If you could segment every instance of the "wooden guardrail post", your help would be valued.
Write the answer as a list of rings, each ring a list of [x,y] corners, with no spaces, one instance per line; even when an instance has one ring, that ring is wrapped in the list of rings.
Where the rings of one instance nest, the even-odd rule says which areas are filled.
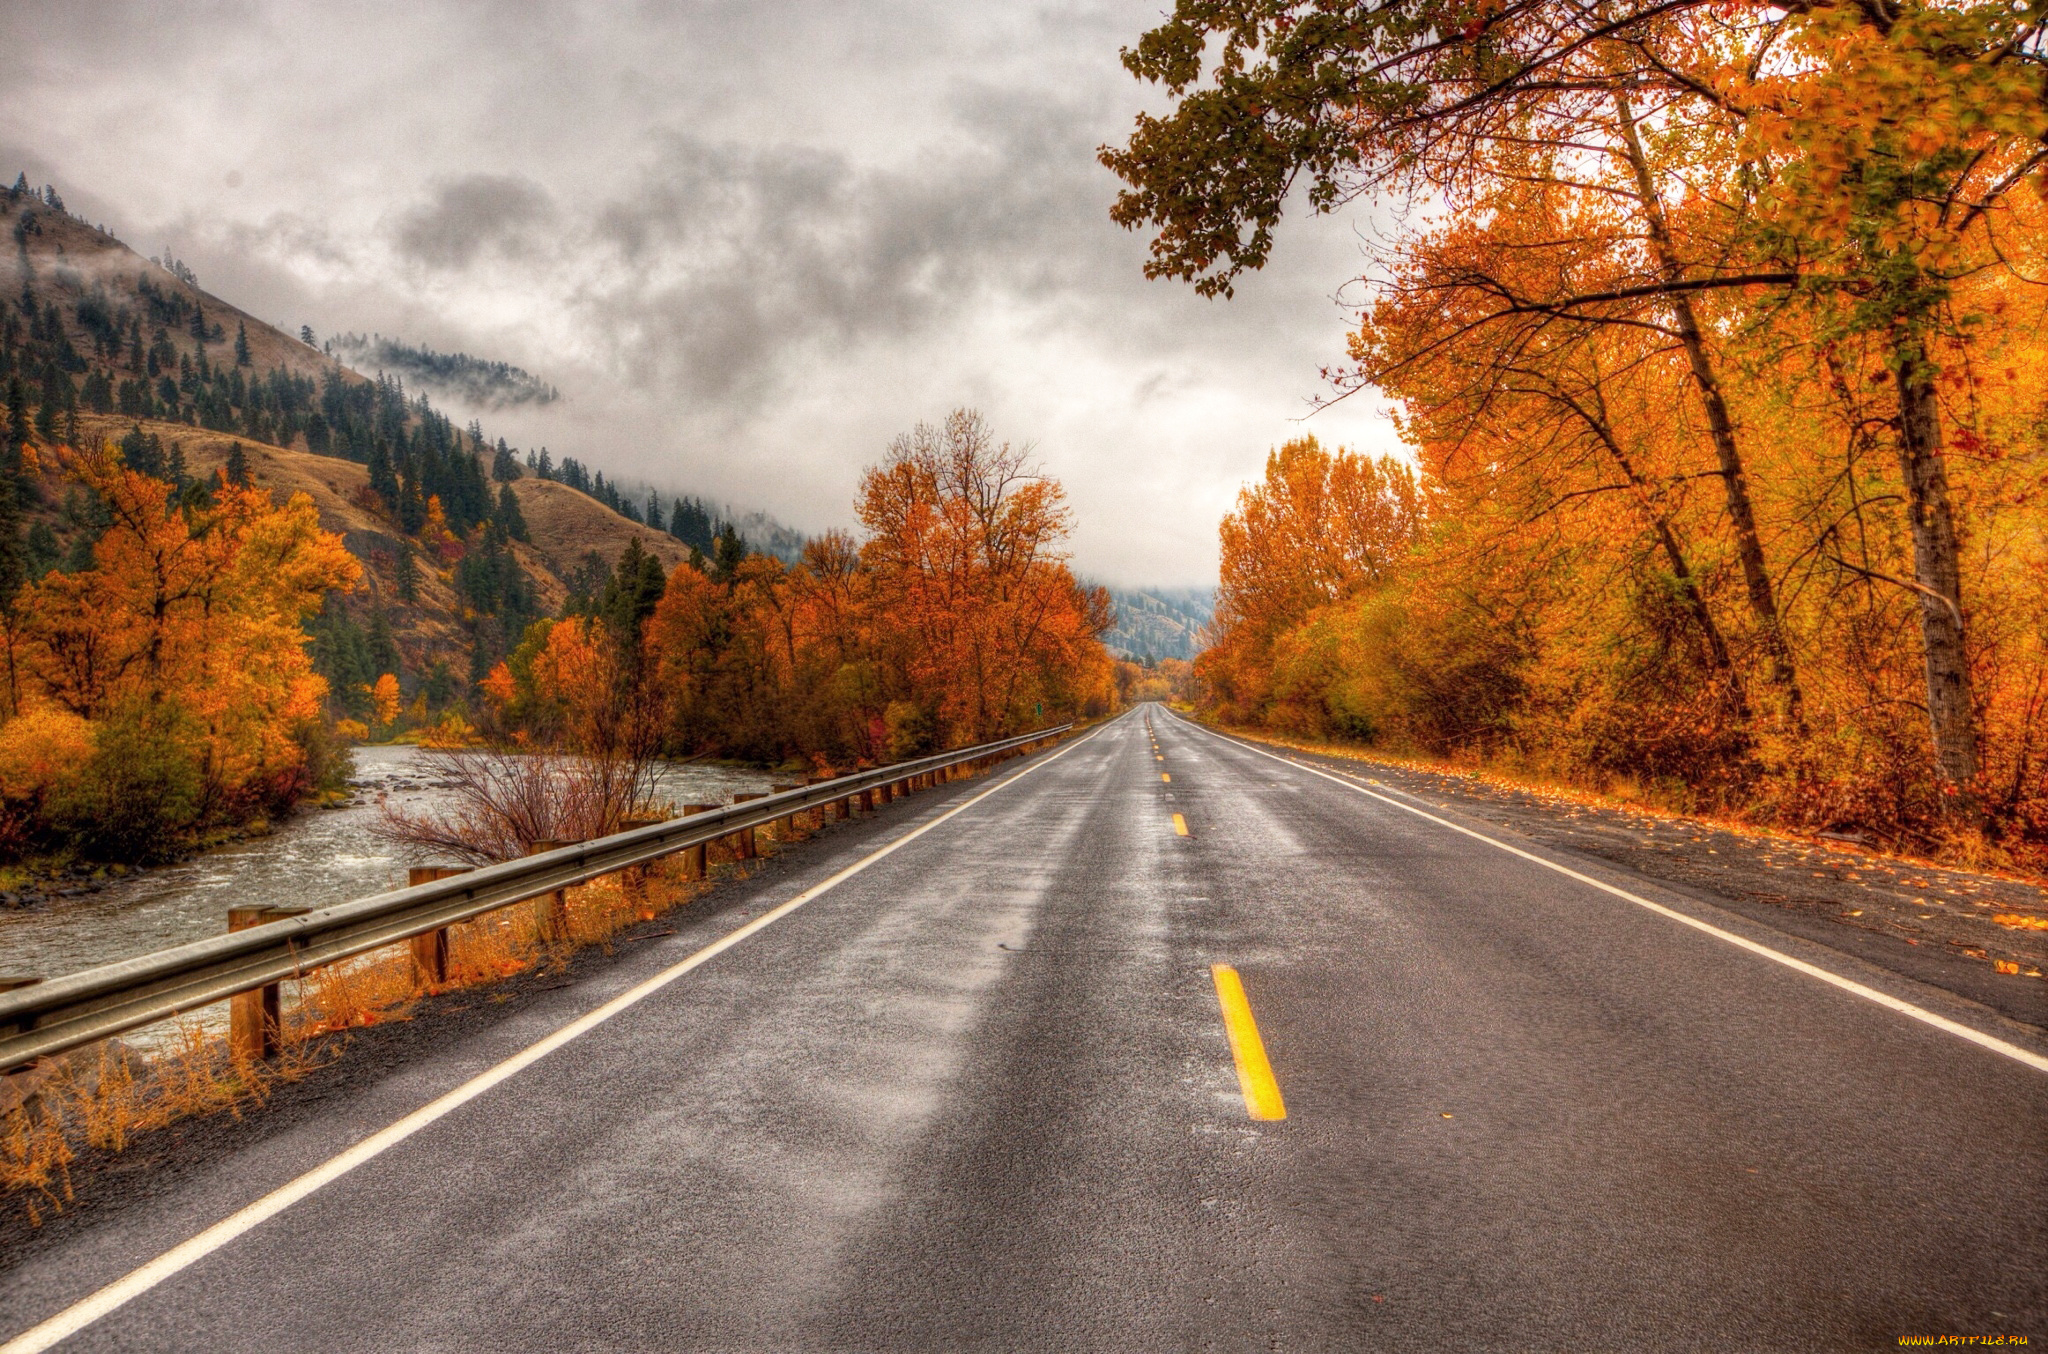
[[[757,858],[758,851],[754,828],[750,826],[731,834],[736,858],[743,860]],[[735,793],[734,798],[734,805],[766,797],[766,792]]]
[[[647,881],[651,866],[645,863],[626,867],[620,874],[620,886],[625,897],[634,907],[640,920],[651,920],[655,914],[648,894]],[[619,830],[624,831],[650,826],[667,821],[666,815],[628,815],[622,819]]]
[[[280,1050],[282,1033],[280,983],[268,983],[259,988],[230,997],[230,1022],[229,1043],[231,1056],[238,1061],[258,1061],[272,1056]],[[275,921],[305,914],[309,909],[238,907],[228,910],[227,928],[230,933]]]
[[[827,805],[820,804],[817,809],[817,824],[822,830],[829,807],[830,816],[835,820],[846,820],[852,816],[852,796],[842,796],[833,800]],[[838,779],[837,775],[815,778],[813,784]]]
[[[796,831],[796,810],[774,821],[779,838],[786,841],[794,838]],[[771,793],[779,793],[802,788],[800,784],[772,784]]]
[[[707,844],[700,843],[683,850],[684,880],[700,880],[706,877],[708,865],[707,856]],[[686,817],[712,811],[722,806],[714,804],[685,804],[682,811]]]
[[[432,986],[447,982],[449,945],[446,927],[412,937],[409,941],[417,985]],[[469,871],[472,867],[451,867],[421,866],[408,869],[408,887],[436,881]]]
[[[570,939],[567,888],[552,890],[548,897],[546,928],[549,940],[554,943],[565,943]],[[576,844],[572,841],[560,839],[544,839],[533,842],[529,847],[527,855],[534,855]]]

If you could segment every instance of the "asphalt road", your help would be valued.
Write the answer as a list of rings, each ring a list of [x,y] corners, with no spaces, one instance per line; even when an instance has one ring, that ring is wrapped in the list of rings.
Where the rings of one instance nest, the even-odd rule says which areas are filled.
[[[609,971],[364,1091],[340,1110],[249,1149],[0,1278],[0,1337],[50,1316],[917,825],[944,822],[78,1330],[63,1350],[730,1350],[825,1349],[1779,1350],[1896,1348],[1902,1334],[2048,1334],[2048,1072],[1146,706],[1058,752],[922,796],[792,853],[790,867]],[[1536,853],[2038,1054],[2040,1034],[1944,993],[1594,862]],[[1287,1107],[1283,1122],[1248,1117],[1210,974],[1217,962],[1239,970]]]

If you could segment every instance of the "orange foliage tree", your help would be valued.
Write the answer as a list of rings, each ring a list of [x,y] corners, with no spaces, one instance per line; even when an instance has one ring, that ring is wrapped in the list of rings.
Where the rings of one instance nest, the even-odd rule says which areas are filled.
[[[86,722],[97,752],[72,793],[71,816],[91,835],[103,823],[96,847],[119,854],[173,848],[175,840],[143,840],[289,803],[307,788],[310,738],[327,688],[310,664],[302,622],[320,609],[329,591],[356,586],[361,569],[336,535],[320,530],[311,500],[301,494],[278,506],[267,491],[221,482],[203,507],[174,500],[169,485],[124,468],[113,451],[66,452],[64,468],[103,503],[108,525],[94,546],[92,568],[50,575],[22,590],[7,620],[8,705],[17,720],[55,708]],[[117,825],[130,811],[121,800],[156,795],[169,818],[139,835]]]
[[[1957,833],[2048,850],[2048,796],[2038,751],[2048,668],[2040,622],[2042,427],[2048,400],[2024,374],[2039,361],[2048,95],[2039,75],[2048,39],[2039,11],[1981,1],[1789,7],[1665,4],[1473,6],[1461,0],[1372,5],[1188,0],[1125,56],[1133,73],[1165,85],[1175,102],[1103,157],[1128,183],[1116,219],[1156,228],[1150,270],[1225,295],[1239,271],[1261,266],[1296,181],[1317,211],[1372,193],[1419,202],[1374,258],[1344,388],[1374,387],[1395,399],[1431,506],[1429,534],[1409,570],[1353,598],[1241,616],[1224,639],[1266,626],[1274,661],[1230,696],[1233,710],[1457,753],[1508,754],[1575,777],[1655,786],[1667,798],[1936,842]]]
[[[578,732],[580,702],[595,702],[610,727],[658,725],[667,751],[835,766],[897,758],[1107,710],[1116,704],[1116,674],[1099,636],[1114,622],[1106,592],[1079,584],[1058,551],[1069,525],[1059,485],[1030,471],[1020,452],[995,442],[978,416],[963,411],[897,441],[885,462],[866,473],[858,506],[868,538],[833,531],[809,541],[794,565],[760,553],[684,563],[655,588],[625,580],[645,567],[624,562],[590,617],[536,623],[516,652],[482,684],[502,729],[535,742],[584,746],[592,735]]]

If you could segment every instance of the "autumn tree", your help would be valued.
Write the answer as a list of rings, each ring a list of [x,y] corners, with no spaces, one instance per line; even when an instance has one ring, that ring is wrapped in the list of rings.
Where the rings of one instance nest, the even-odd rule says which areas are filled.
[[[1536,182],[1630,208],[1616,256],[1634,276],[1515,289],[1484,273],[1468,279],[1492,304],[1474,325],[1527,316],[1654,326],[1682,352],[1706,422],[1749,603],[1775,682],[1797,701],[1790,653],[1714,335],[1696,311],[1706,297],[1767,295],[1809,310],[1811,324],[1882,350],[1901,493],[1912,539],[1911,577],[1893,580],[1917,596],[1932,761],[1951,788],[1967,788],[1979,768],[1971,660],[1939,383],[1968,329],[1958,282],[2012,259],[2000,235],[2017,187],[2040,174],[2045,131],[2041,17],[2027,7],[1868,4],[1727,11],[1704,3],[1502,7],[1430,0],[1376,6],[1187,0],[1125,56],[1133,73],[1166,85],[1177,102],[1165,116],[1143,115],[1129,144],[1103,158],[1132,184],[1115,213],[1127,225],[1156,227],[1150,271],[1226,295],[1237,272],[1263,265],[1290,189],[1306,177],[1311,208],[1327,211],[1360,194],[1398,192],[1474,209],[1507,180]]]
[[[109,449],[65,453],[64,468],[103,505],[107,526],[92,546],[90,568],[49,574],[23,590],[9,621],[16,709],[57,708],[88,722],[108,770],[148,762],[190,768],[191,805],[175,828],[264,805],[290,804],[308,771],[304,730],[319,717],[326,684],[313,670],[302,623],[320,610],[330,591],[355,587],[361,572],[336,535],[320,530],[311,500],[298,494],[279,507],[265,490],[223,483],[205,506],[188,506],[163,482],[125,468]],[[94,812],[122,812],[118,782],[100,777],[107,794]],[[145,850],[133,833],[105,842],[132,853]]]
[[[922,424],[892,443],[888,457],[862,479],[858,512],[871,537],[861,549],[882,612],[894,621],[894,658],[909,675],[912,688],[931,701],[944,738],[973,743],[1028,725],[1048,698],[1071,705],[1076,693],[1065,688],[1073,668],[1090,660],[1114,617],[1105,592],[1081,587],[1067,569],[1059,547],[1071,527],[1062,489],[1030,466],[1027,450],[997,441],[979,414],[958,409],[939,426]]]

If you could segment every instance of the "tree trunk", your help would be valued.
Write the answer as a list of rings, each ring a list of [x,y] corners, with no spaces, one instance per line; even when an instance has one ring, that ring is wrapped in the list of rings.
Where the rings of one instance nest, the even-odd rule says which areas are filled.
[[[1960,590],[1959,545],[1948,491],[1933,369],[1926,359],[1920,334],[1909,331],[1894,349],[1894,371],[1900,406],[1898,453],[1907,496],[1923,641],[1928,713],[1936,767],[1943,780],[1958,790],[1967,788],[1979,769],[1972,686],[1967,660]],[[1963,811],[1967,801],[1958,797],[1956,811]]]
[[[1722,392],[1688,295],[1671,291],[1665,298],[1706,414],[1747,593],[1771,667],[1770,681],[1781,690],[1784,716],[1796,726],[1802,722],[1803,696],[1798,684],[1795,665],[1783,631],[1747,485],[1745,467]],[[1616,90],[1615,100],[1621,137],[1637,186],[1653,255],[1666,283],[1680,281],[1685,270],[1677,255],[1625,92]]]
[[[1588,409],[1570,395],[1560,391],[1557,396],[1588,428],[1629,483],[1631,493],[1659,541],[1686,606],[1707,644],[1711,664],[1729,692],[1735,716],[1746,723],[1750,716],[1749,698],[1741,677],[1735,668],[1727,645],[1667,515],[1654,500],[1651,489],[1638,472],[1602,414]]]

